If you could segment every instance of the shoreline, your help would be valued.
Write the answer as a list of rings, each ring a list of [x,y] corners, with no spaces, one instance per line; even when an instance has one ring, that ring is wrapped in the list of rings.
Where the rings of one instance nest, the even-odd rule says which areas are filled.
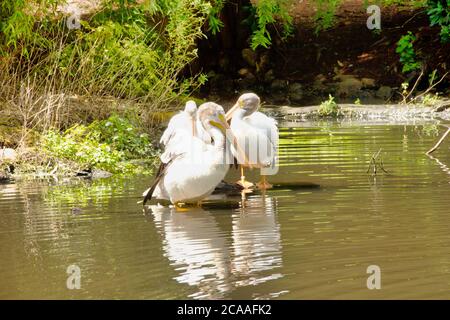
[[[429,124],[444,125],[450,123],[450,105],[449,101],[442,101],[436,106],[431,107],[418,104],[411,105],[393,104],[374,105],[344,104],[338,104],[341,114],[337,117],[319,117],[318,112],[320,106],[316,105],[300,107],[267,105],[262,107],[262,111],[276,119],[282,128],[305,127],[319,126],[325,123],[354,126],[371,125],[425,125]],[[5,171],[0,173],[0,183],[8,183],[16,179],[29,179],[62,178],[93,179],[91,180],[120,176],[120,174],[114,174],[104,170],[94,168],[89,171],[66,172],[62,174],[61,173],[43,172],[41,168],[36,168],[35,172],[18,173],[17,174]],[[20,161],[5,161],[3,164],[0,159],[0,164],[20,168]],[[156,130],[151,137],[150,141],[156,141]],[[80,174],[80,172],[88,172],[85,174]]]

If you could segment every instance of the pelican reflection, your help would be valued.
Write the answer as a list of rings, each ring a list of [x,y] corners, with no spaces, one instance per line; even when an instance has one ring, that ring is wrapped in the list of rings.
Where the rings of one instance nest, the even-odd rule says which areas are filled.
[[[177,212],[175,208],[156,206],[150,206],[156,225],[163,236],[163,249],[166,256],[179,274],[174,280],[196,287],[200,290],[191,297],[196,298],[207,298],[216,299],[221,298],[231,289],[230,276],[229,254],[227,248],[227,240],[224,234],[220,229],[215,219],[211,213],[201,208],[193,208],[187,212]]]
[[[196,292],[189,297],[201,299],[217,299],[229,297],[233,297],[233,291],[240,287],[259,284],[282,277],[280,271],[273,270],[282,268],[282,249],[280,241],[280,227],[276,218],[276,201],[272,198],[264,196],[254,195],[249,198],[241,208],[233,211],[231,216],[227,214],[217,214],[201,208],[193,208],[186,212],[179,212],[174,208],[157,205],[149,206],[156,226],[163,238],[163,253],[178,274],[173,278],[178,282],[194,287]],[[263,295],[272,293],[267,292]]]
[[[236,286],[252,285],[268,281],[268,280],[280,278],[282,275],[274,270],[282,267],[282,251],[280,231],[280,226],[277,221],[276,216],[276,199],[268,196],[264,195],[254,195],[243,200],[241,208],[236,209],[232,217],[232,235],[233,243],[232,248],[233,252],[232,271],[239,279],[236,283]]]

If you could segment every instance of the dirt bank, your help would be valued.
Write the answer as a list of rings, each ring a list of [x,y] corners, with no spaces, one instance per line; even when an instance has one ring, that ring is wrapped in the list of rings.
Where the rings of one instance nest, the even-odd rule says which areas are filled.
[[[425,76],[435,70],[442,77],[450,66],[450,44],[442,44],[439,39],[439,27],[429,27],[429,20],[425,10],[393,6],[381,8],[381,31],[377,32],[367,28],[366,23],[368,17],[362,1],[347,1],[338,9],[335,24],[331,29],[315,33],[315,25],[312,21],[315,9],[306,0],[293,7],[292,12],[295,18],[296,29],[293,36],[285,43],[275,36],[271,50],[259,50],[252,54],[242,43],[235,46],[238,53],[225,52],[216,44],[200,44],[200,58],[202,70],[209,75],[210,82],[200,91],[200,96],[211,96],[214,100],[227,95],[231,96],[247,90],[257,91],[268,103],[298,105],[318,104],[331,94],[340,102],[354,102],[357,98],[363,103],[377,103],[394,102],[401,99],[400,86],[404,81],[413,83],[420,72],[402,74],[398,55],[395,51],[397,41],[410,30],[417,38],[414,45],[418,60],[422,61]],[[448,80],[444,80],[437,88],[443,95],[449,95]],[[417,90],[424,90],[428,84],[428,77],[424,76],[418,85]]]

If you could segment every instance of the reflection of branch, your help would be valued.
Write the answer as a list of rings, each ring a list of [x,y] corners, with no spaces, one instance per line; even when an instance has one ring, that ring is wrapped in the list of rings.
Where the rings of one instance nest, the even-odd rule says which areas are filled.
[[[436,144],[425,154],[429,155],[437,149],[444,140],[446,137],[450,132],[450,127],[448,127],[447,131],[446,131]]]
[[[448,166],[444,164],[438,159],[429,154],[427,154],[427,155],[430,159],[435,160],[437,164],[441,167],[444,172],[450,175],[450,170]]]
[[[377,159],[379,156],[382,150],[381,147],[375,155],[375,153],[373,154],[367,170],[366,173],[370,173],[369,172],[373,164],[373,174],[376,175],[377,173],[377,168],[379,167],[384,173],[389,174],[384,168],[384,165],[383,160],[381,157],[380,160],[377,164]]]

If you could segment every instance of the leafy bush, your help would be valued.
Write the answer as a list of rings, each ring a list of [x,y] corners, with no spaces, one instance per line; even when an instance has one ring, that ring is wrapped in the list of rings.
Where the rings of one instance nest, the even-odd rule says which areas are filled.
[[[137,99],[142,102],[151,102],[145,105],[152,110],[168,108],[181,95],[188,93],[202,83],[206,79],[198,75],[180,80],[181,73],[190,62],[197,57],[196,40],[204,36],[202,29],[211,5],[205,0],[159,0],[155,1],[119,0],[102,0],[95,14],[81,21],[81,28],[77,30],[68,29],[65,23],[66,17],[57,16],[56,6],[64,0],[39,0],[34,1],[8,0],[0,3],[0,54],[6,58],[0,60],[0,87],[12,87],[19,88],[24,83],[39,83],[43,92],[65,92],[69,94],[105,96]],[[17,97],[8,97],[4,100],[11,100]],[[11,84],[11,79],[17,80]]]
[[[101,169],[109,171],[113,173],[137,173],[145,171],[145,170],[127,160],[139,159],[146,157],[152,158],[154,153],[149,140],[148,135],[139,133],[137,129],[127,120],[115,115],[106,120],[93,122],[90,126],[80,125],[76,125],[68,129],[62,133],[52,130],[48,131],[42,138],[42,145],[45,151],[51,156],[56,158],[74,162],[80,169]]]
[[[416,61],[416,55],[413,46],[413,42],[417,39],[410,31],[405,35],[403,35],[400,39],[397,44],[396,51],[400,56],[400,61],[403,65],[402,72],[407,73],[421,68],[421,64]]]
[[[89,131],[87,127],[82,125],[78,125],[70,128],[62,134],[55,131],[50,131],[43,136],[43,148],[54,157],[71,161],[85,167],[84,169],[90,169],[95,168],[102,169],[113,172],[121,172],[118,163],[122,161],[124,157],[122,152],[113,149],[108,144],[99,142]]]
[[[334,25],[335,19],[335,14],[337,9],[341,3],[341,0],[316,0],[317,5],[318,9],[314,18],[316,23],[316,33],[330,28]]]
[[[450,42],[450,1],[446,0],[433,0],[429,2],[427,12],[429,17],[431,26],[440,25],[441,29],[440,33],[441,41],[445,43]]]
[[[116,150],[119,150],[124,153],[125,159],[133,159],[137,158],[150,157],[154,155],[154,151],[151,145],[150,139],[148,133],[140,133],[138,129],[128,119],[120,117],[117,115],[113,115],[106,120],[98,121],[93,122],[88,128],[97,135],[98,140],[103,142],[109,145]]]
[[[328,100],[321,103],[319,109],[318,108],[318,113],[320,117],[336,117],[340,115],[340,108],[336,102],[334,101],[334,97],[330,95]]]

